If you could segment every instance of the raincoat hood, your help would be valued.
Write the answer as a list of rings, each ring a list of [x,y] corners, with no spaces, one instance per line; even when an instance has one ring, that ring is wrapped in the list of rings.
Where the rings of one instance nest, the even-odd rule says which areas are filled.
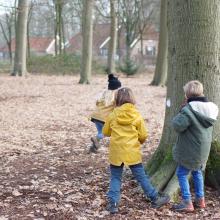
[[[115,113],[117,120],[118,123],[122,125],[128,125],[135,121],[139,116],[140,118],[140,115],[136,108],[135,107],[135,106],[129,103],[127,103],[115,109],[114,113]]]
[[[109,160],[111,165],[120,166],[122,163],[128,166],[138,164],[142,162],[142,156],[140,147],[144,142],[147,137],[147,132],[144,120],[141,115],[133,104],[127,103],[115,108],[111,114],[107,118],[102,131],[105,136],[110,136],[109,153]]]
[[[217,105],[211,102],[204,102],[194,101],[189,103],[190,110],[192,111],[197,119],[201,124],[203,127],[207,128],[213,126],[213,125],[217,118],[218,114],[218,109]]]

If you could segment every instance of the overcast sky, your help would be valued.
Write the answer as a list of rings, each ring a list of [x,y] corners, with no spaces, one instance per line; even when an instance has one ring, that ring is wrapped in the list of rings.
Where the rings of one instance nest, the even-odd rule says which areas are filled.
[[[12,6],[13,6],[14,2],[14,0],[0,0],[0,13],[5,13],[3,12],[8,11],[6,10],[10,8],[6,8]]]

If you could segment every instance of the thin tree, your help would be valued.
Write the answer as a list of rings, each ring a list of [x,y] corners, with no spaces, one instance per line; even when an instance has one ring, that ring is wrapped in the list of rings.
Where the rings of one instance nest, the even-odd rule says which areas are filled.
[[[158,85],[164,86],[166,85],[167,79],[168,57],[167,59],[168,49],[168,40],[167,21],[167,0],[161,0],[160,17],[160,28],[159,41],[157,58],[156,67],[154,77],[152,83],[151,81],[151,85],[160,86]]]
[[[111,18],[111,25],[110,36],[110,40],[108,54],[108,74],[116,72],[115,71],[115,59],[116,55],[117,39],[117,27],[118,21],[116,9],[116,0],[110,0]]]
[[[82,84],[89,84],[90,82],[91,75],[92,59],[92,50],[93,30],[93,10],[94,0],[83,0],[83,10],[82,29],[82,38],[83,36],[82,45],[82,57],[80,75],[80,79],[79,83]]]
[[[139,34],[138,32],[139,12],[140,6],[139,8],[139,3],[138,1],[128,0],[119,0],[120,16],[122,24],[125,30],[126,37],[125,41],[126,47],[126,60],[129,61],[131,60],[131,54],[132,44]]]
[[[21,76],[26,74],[27,71],[26,66],[27,45],[27,27],[28,13],[30,0],[19,0],[18,3],[18,12],[16,26],[16,39],[15,52],[14,63],[14,67],[12,75],[14,76],[17,75]]]
[[[34,6],[33,2],[31,2],[30,7],[28,13],[27,29],[27,56],[29,59],[31,55],[30,40],[30,25],[33,13],[33,10]]]
[[[178,183],[175,174],[176,164],[172,158],[172,147],[176,140],[176,135],[170,124],[171,119],[176,115],[184,98],[183,91],[183,85],[190,80],[200,80],[204,85],[205,93],[210,100],[220,106],[220,65],[219,61],[220,43],[220,7],[219,0],[196,0],[192,1],[172,0],[168,0],[168,31],[169,35],[168,48],[168,76],[165,121],[161,140],[158,148],[147,165],[147,169],[152,177],[152,181],[158,188],[163,190],[171,195],[178,190]],[[207,177],[211,182],[220,183],[220,124],[219,120],[214,128],[212,152],[209,163]]]
[[[144,53],[144,34],[146,34],[146,31],[152,24],[151,20],[155,13],[156,8],[157,10],[156,4],[157,6],[157,1],[151,0],[136,0],[138,4],[139,9],[138,10],[139,16],[138,14],[139,19],[138,24],[138,31],[139,37],[138,37],[140,41],[140,52],[143,59]]]
[[[62,54],[63,52],[64,44],[65,42],[64,33],[63,16],[62,16],[64,4],[64,1],[62,0],[54,0],[55,12],[55,54]]]
[[[4,39],[6,42],[8,48],[9,54],[10,63],[12,63],[12,44],[11,46],[12,41],[12,37],[14,25],[14,13],[13,11],[9,11],[11,12],[5,14],[4,16],[4,20],[0,20],[0,26]]]

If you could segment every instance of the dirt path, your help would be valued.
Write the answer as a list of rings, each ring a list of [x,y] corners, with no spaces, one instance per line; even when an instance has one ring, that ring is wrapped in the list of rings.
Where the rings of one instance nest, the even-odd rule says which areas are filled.
[[[88,121],[87,117],[93,111],[96,94],[106,87],[106,80],[104,76],[95,77],[91,85],[77,85],[78,78],[67,76],[62,77],[32,76],[25,79],[0,76],[0,153],[0,220],[13,219],[36,219],[40,220],[47,219],[77,219],[81,220],[94,219],[220,219],[219,202],[216,192],[207,188],[208,206],[206,211],[185,215],[173,213],[167,206],[161,210],[152,210],[141,193],[137,192],[135,181],[131,180],[129,176],[125,176],[122,191],[122,197],[119,214],[112,216],[105,211],[106,199],[105,194],[108,188],[108,182],[107,139],[97,154],[87,154],[90,137],[95,134],[95,129],[92,123]],[[144,159],[148,158],[158,144],[163,124],[165,101],[165,88],[149,87],[148,85],[153,75],[146,75],[133,78],[120,78],[124,86],[128,86],[133,89],[137,99],[137,105],[147,122],[149,131],[149,138],[143,147]]]

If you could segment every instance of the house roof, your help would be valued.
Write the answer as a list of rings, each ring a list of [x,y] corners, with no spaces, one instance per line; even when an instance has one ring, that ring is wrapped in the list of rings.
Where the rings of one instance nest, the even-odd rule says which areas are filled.
[[[110,37],[110,23],[104,24],[98,24],[94,25],[93,34],[93,51],[97,52],[98,53],[100,48],[108,48],[108,45]],[[79,32],[70,39],[66,51],[68,52],[72,52],[81,51],[82,45],[82,36],[81,32]],[[158,30],[157,32],[155,28],[153,25],[149,25],[149,26],[146,30],[143,37],[144,40],[154,40],[158,41],[159,35]],[[126,48],[125,41],[125,31],[122,29],[120,29],[121,32],[119,41],[121,50]],[[139,39],[134,39],[137,40]]]
[[[30,43],[30,47],[31,51],[38,52],[46,52],[47,49],[53,40],[53,38],[43,37],[30,37],[29,39]],[[4,46],[0,48],[0,51],[3,52],[8,52],[8,48],[7,45],[4,45]],[[12,50],[13,53],[15,50],[15,38],[13,38],[11,42]]]
[[[98,51],[100,46],[107,38],[110,34],[110,24],[106,24],[107,23],[103,24],[95,24],[93,28],[93,51],[94,49],[97,53]],[[75,35],[69,40],[69,45],[66,50],[66,51],[70,52],[81,51],[82,45],[82,33],[80,32]]]

